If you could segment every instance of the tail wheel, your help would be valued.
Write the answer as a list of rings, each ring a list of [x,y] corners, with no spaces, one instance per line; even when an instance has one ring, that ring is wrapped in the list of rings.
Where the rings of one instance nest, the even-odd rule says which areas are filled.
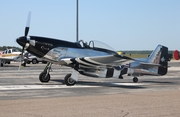
[[[65,84],[68,86],[72,86],[76,84],[76,81],[71,78],[71,74],[67,74],[64,79]]]
[[[50,74],[48,73],[47,75],[47,72],[42,72],[39,76],[39,80],[42,82],[49,82],[50,78]]]
[[[133,80],[134,83],[138,82],[138,78],[136,77],[134,77]]]

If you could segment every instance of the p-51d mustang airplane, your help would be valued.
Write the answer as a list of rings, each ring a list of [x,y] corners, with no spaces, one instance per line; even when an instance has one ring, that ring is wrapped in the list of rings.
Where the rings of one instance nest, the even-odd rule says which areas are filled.
[[[72,42],[61,40],[49,38],[34,36],[28,36],[29,27],[30,15],[29,16],[27,25],[25,29],[25,35],[21,37],[17,38],[17,43],[23,47],[22,52],[23,54],[24,49],[38,57],[44,60],[49,62],[43,72],[39,76],[40,82],[48,82],[50,79],[50,75],[49,73],[52,63],[71,67],[73,70],[71,74],[67,74],[64,79],[66,85],[74,85],[78,80],[78,73],[86,76],[97,77],[109,78],[110,77],[121,78],[123,74],[129,74],[135,76],[133,79],[134,82],[137,82],[138,80],[136,76],[143,75],[165,75],[167,72],[169,57],[168,52],[168,48],[159,44],[157,47],[148,58],[138,59],[134,59],[124,56],[119,55],[118,53],[111,48],[105,44],[101,43],[97,41],[90,41],[89,44],[85,43],[84,41]],[[124,64],[131,61],[134,61],[127,66]]]
[[[21,53],[18,49],[14,48],[10,48],[12,49],[7,49],[2,52],[0,56],[0,58],[1,68],[3,65],[3,63],[10,63],[10,61],[20,61],[20,55]]]

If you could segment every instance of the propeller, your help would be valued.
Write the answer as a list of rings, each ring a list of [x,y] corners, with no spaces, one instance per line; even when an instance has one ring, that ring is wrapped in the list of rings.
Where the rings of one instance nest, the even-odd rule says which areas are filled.
[[[29,10],[27,21],[26,27],[25,28],[24,37],[26,37],[26,41],[27,41],[25,45],[23,46],[20,59],[19,71],[22,66],[22,59],[24,58],[23,55],[24,51],[26,48],[26,46],[27,48],[29,44],[28,41],[28,37],[27,36],[29,31],[30,25],[31,13]],[[25,64],[25,63],[24,62],[24,64]]]
[[[29,31],[30,25],[31,13],[29,10],[27,22],[25,29],[25,33],[24,36],[27,36]]]

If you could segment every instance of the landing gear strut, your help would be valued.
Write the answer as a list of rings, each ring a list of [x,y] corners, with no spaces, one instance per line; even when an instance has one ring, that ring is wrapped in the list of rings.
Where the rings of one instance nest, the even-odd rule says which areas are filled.
[[[138,78],[136,77],[134,77],[133,80],[134,83],[138,82]]]
[[[48,63],[43,72],[41,72],[41,74],[39,76],[39,80],[42,82],[49,82],[50,78],[50,74],[49,73],[51,69],[52,63],[48,62]]]
[[[3,61],[0,60],[0,67],[3,67]]]

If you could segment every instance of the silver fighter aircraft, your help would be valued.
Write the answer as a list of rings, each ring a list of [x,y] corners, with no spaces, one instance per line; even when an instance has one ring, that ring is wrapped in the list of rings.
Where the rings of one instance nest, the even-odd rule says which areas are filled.
[[[28,36],[29,26],[29,22],[30,14],[29,16],[27,25],[25,29],[25,35],[17,38],[17,43],[23,47],[22,52],[23,54],[24,49],[36,56],[44,60],[49,62],[42,73],[39,76],[39,80],[42,82],[48,82],[50,79],[50,74],[49,74],[52,64],[58,64],[63,66],[67,66],[72,68],[72,73],[66,75],[64,79],[65,84],[69,86],[74,85],[78,80],[78,73],[87,76],[103,78],[107,78],[111,77],[118,78],[122,78],[122,75],[127,74],[134,76],[133,81],[137,83],[138,79],[137,76],[142,75],[165,75],[167,72],[169,56],[168,55],[168,48],[159,44],[157,47],[148,58],[139,59],[135,59],[120,55],[110,47],[107,45],[98,41],[91,41],[87,43],[82,40],[75,42],[71,42],[63,40],[34,36]],[[127,66],[126,63],[131,63]]]

